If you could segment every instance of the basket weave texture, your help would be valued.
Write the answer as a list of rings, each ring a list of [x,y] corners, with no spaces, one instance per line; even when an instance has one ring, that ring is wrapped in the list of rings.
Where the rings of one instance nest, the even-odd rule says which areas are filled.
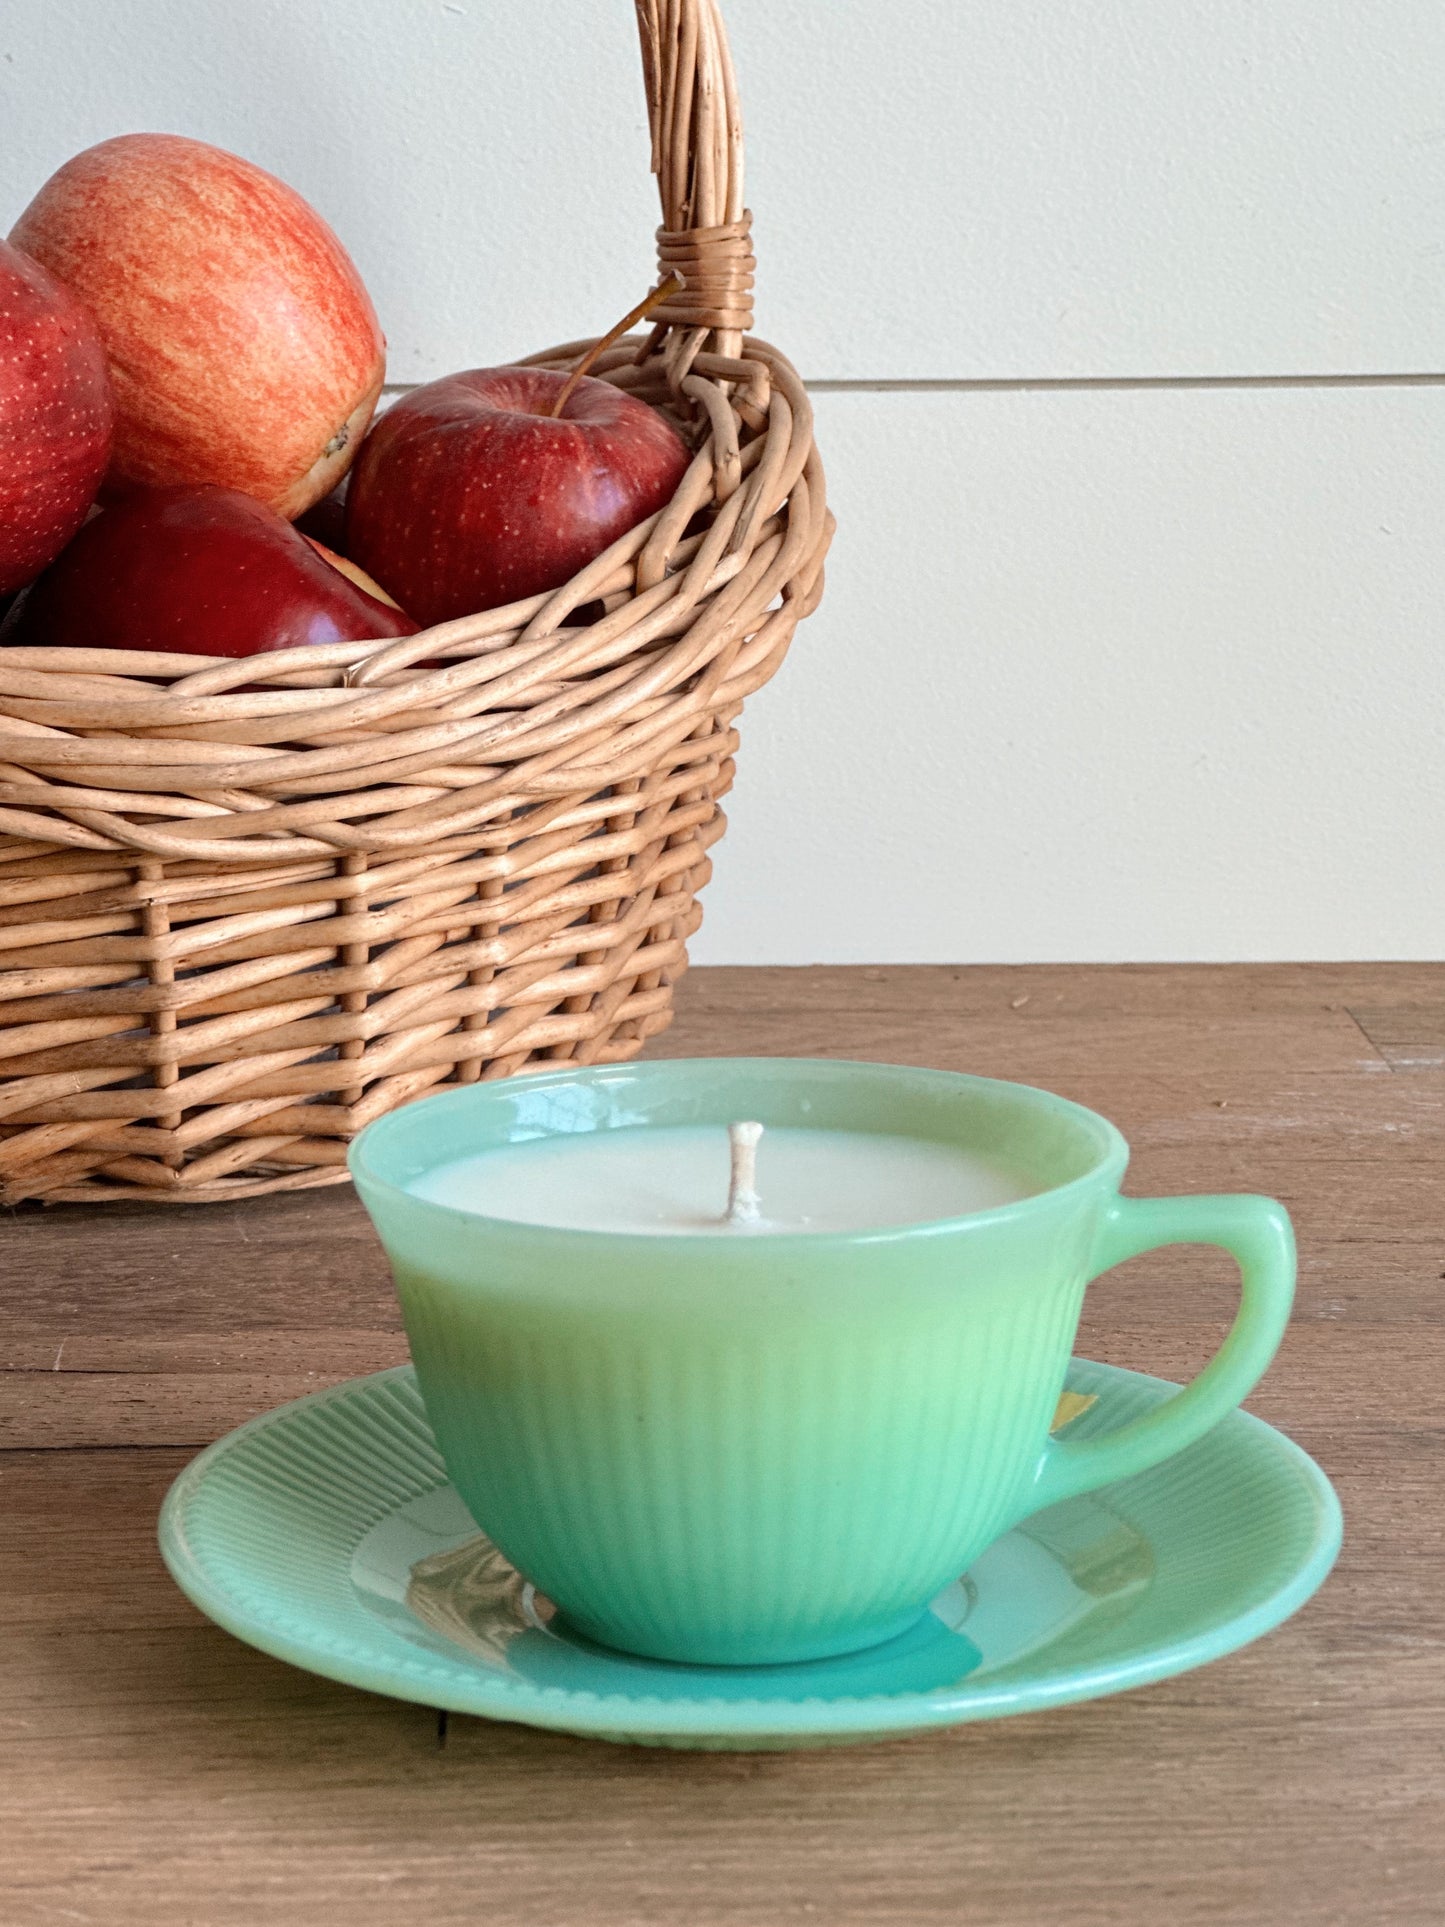
[[[98,650],[0,650],[0,1199],[209,1201],[343,1181],[346,1142],[376,1115],[437,1087],[541,1066],[627,1059],[667,1023],[732,776],[738,709],[777,669],[799,619],[817,605],[830,526],[806,393],[786,358],[750,335],[752,264],[734,76],[714,0],[637,0],[661,208],[659,265],[684,277],[646,335],[617,342],[591,370],[668,412],[696,451],[674,500],[558,590],[385,645],[329,645],[239,660]],[[567,368],[591,343],[574,341],[529,359]]]

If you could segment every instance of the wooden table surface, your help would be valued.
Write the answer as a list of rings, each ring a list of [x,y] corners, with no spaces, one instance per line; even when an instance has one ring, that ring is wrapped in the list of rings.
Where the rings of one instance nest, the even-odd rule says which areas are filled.
[[[23,1210],[0,1219],[6,1315],[0,1454],[0,1921],[217,1926],[254,1922],[660,1924],[986,1923],[994,1927],[1440,1922],[1445,1900],[1445,971],[1422,965],[1284,967],[715,970],[689,976],[660,1054],[819,1054],[932,1064],[1045,1083],[1114,1117],[1135,1145],[1132,1191],[1259,1189],[1282,1197],[1296,1218],[1303,1262],[1295,1323],[1252,1408],[1296,1437],[1337,1481],[1347,1516],[1345,1554],[1324,1591],[1281,1631],[1207,1669],[1096,1704],[861,1748],[764,1756],[646,1752],[433,1712],[327,1683],[250,1650],[206,1622],[171,1585],[154,1548],[154,1517],[168,1483],[195,1449],[251,1413],[405,1355],[383,1259],[354,1197],[342,1189],[220,1207]],[[1191,1249],[1133,1262],[1091,1289],[1080,1351],[1175,1378],[1198,1369],[1232,1316],[1233,1288],[1220,1255]]]

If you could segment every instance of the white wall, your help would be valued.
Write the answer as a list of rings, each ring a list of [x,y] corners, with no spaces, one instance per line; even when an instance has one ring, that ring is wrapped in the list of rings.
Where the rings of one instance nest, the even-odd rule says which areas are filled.
[[[712,961],[1428,956],[1445,951],[1440,848],[1445,821],[1445,12],[1430,0],[1079,0],[729,1],[747,118],[762,333],[786,346],[812,383],[840,526],[826,599],[777,682],[749,707],[742,774],[697,956]],[[654,207],[631,17],[626,1],[349,0],[11,0],[0,19],[0,226],[70,151],[138,126],[194,133],[246,153],[294,182],[338,227],[368,278],[390,336],[392,379],[411,382],[604,326],[650,281]]]

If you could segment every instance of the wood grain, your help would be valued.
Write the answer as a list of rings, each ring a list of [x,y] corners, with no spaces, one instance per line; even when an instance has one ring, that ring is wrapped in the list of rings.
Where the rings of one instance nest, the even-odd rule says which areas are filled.
[[[1341,1566],[1305,1612],[1260,1644],[1200,1672],[1096,1705],[858,1750],[766,1756],[677,1755],[616,1748],[453,1716],[440,1740],[435,1715],[317,1680],[241,1646],[202,1620],[168,1581],[153,1546],[154,1517],[166,1485],[199,1442],[285,1396],[390,1362],[404,1351],[384,1265],[355,1199],[341,1191],[195,1209],[24,1209],[0,1221],[8,1312],[0,1386],[0,1603],[10,1635],[0,1657],[0,1917],[17,1927],[77,1920],[152,1927],[303,1921],[471,1923],[484,1916],[585,1927],[888,1923],[895,1927],[1345,1926],[1437,1922],[1445,1803],[1445,1221],[1445,1066],[1418,1063],[1423,1013],[1445,1006],[1445,972],[1429,965],[1270,967],[700,971],[686,979],[667,1055],[797,1051],[896,1058],[1037,1079],[1109,1111],[1135,1145],[1131,1190],[1253,1188],[1276,1191],[1296,1213],[1302,1260],[1297,1319],[1252,1408],[1291,1431],[1337,1479],[1348,1521]],[[1232,1287],[1215,1255],[1181,1250],[1122,1267],[1090,1291],[1082,1351],[1177,1376],[1201,1363],[1231,1314]]]

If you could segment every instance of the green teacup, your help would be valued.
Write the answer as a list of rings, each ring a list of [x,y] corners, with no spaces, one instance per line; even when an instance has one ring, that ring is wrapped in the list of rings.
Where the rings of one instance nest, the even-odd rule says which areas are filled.
[[[1055,1095],[992,1080],[886,1065],[810,1060],[696,1060],[563,1070],[451,1090],[380,1118],[352,1146],[350,1168],[391,1260],[425,1405],[452,1480],[481,1528],[585,1636],[634,1653],[705,1664],[799,1661],[845,1652],[899,1634],[997,1536],[1040,1507],[1142,1471],[1194,1441],[1251,1392],[1287,1324],[1295,1271],[1292,1229],[1281,1205],[1257,1196],[1121,1199],[1128,1145],[1108,1121]],[[666,1234],[545,1228],[425,1201],[407,1188],[461,1156],[554,1135],[743,1120],[770,1126],[862,1132],[956,1144],[1021,1174],[1032,1195],[966,1215],[874,1231]],[[1049,1436],[1088,1281],[1127,1257],[1179,1242],[1220,1244],[1242,1270],[1241,1310],[1219,1353],[1189,1386],[1154,1412],[1080,1444]]]

